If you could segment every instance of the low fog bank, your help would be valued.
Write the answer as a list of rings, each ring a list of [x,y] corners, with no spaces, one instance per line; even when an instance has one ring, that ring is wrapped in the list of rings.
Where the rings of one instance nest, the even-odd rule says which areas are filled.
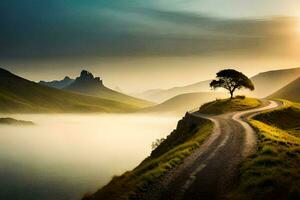
[[[34,121],[36,126],[1,126],[0,143],[0,199],[12,200],[19,199],[26,200],[53,199],[60,200],[75,199],[81,197],[85,192],[92,191],[102,186],[110,180],[113,175],[117,175],[136,166],[140,162],[151,153],[151,144],[155,139],[164,137],[170,133],[176,126],[179,117],[139,114],[128,114],[116,115],[112,114],[90,115],[55,114],[45,115],[23,115],[8,115],[0,117],[11,117],[24,120]]]

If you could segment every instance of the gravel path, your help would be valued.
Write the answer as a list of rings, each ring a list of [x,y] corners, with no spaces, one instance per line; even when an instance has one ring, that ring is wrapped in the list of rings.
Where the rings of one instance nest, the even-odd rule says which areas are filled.
[[[203,117],[211,120],[215,125],[214,130],[210,137],[190,156],[183,161],[185,162],[175,169],[166,174],[162,180],[158,182],[146,196],[145,199],[150,200],[199,200],[203,200],[226,199],[227,192],[231,190],[237,181],[238,170],[238,166],[242,159],[255,151],[256,143],[256,139],[255,132],[247,122],[247,118],[266,110],[273,109],[281,106],[281,103],[274,101],[263,101],[263,105],[258,108],[245,111],[236,112],[213,116],[206,116],[196,112],[192,113],[194,116]]]

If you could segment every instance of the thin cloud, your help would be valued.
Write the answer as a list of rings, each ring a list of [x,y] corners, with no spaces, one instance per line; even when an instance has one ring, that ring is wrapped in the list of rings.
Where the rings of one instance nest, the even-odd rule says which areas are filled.
[[[32,8],[30,3],[26,5],[16,3],[21,1],[12,0],[17,4],[10,10],[11,4],[2,15],[0,22],[2,28],[0,38],[0,58],[7,59],[24,58],[28,59],[43,58],[93,56],[105,57],[118,56],[140,56],[155,55],[159,56],[196,55],[237,52],[242,53],[251,53],[259,51],[271,54],[286,48],[286,44],[292,36],[292,26],[295,19],[289,18],[249,19],[236,19],[220,18],[188,12],[168,11],[151,7],[136,5],[121,0],[110,3],[112,1],[104,1],[100,3],[93,1],[88,4],[83,4],[82,1],[77,1],[69,7],[67,3],[57,3],[38,4]]]

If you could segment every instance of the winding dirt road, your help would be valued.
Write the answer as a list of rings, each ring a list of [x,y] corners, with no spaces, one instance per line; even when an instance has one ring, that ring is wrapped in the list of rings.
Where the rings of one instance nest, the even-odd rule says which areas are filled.
[[[149,199],[176,200],[200,200],[226,199],[225,195],[232,189],[237,181],[238,170],[238,166],[242,159],[255,151],[256,143],[256,138],[255,133],[251,126],[246,122],[248,118],[263,111],[273,109],[281,106],[281,102],[269,101],[263,101],[263,106],[258,108],[245,111],[229,113],[215,116],[206,116],[197,112],[191,113],[195,116],[207,118],[214,122],[215,126],[213,132],[203,145],[199,148],[190,156],[186,159],[182,165],[168,173],[159,185],[159,192],[154,192]]]

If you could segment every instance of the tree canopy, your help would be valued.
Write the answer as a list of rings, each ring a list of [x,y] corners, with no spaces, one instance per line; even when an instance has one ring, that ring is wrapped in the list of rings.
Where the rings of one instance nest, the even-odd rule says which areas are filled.
[[[251,90],[254,90],[254,86],[251,80],[246,76],[242,73],[233,69],[226,69],[219,71],[216,75],[216,79],[211,81],[210,86],[211,88],[215,89],[220,87],[225,89],[229,91],[231,99],[232,98],[235,91],[243,88]]]

